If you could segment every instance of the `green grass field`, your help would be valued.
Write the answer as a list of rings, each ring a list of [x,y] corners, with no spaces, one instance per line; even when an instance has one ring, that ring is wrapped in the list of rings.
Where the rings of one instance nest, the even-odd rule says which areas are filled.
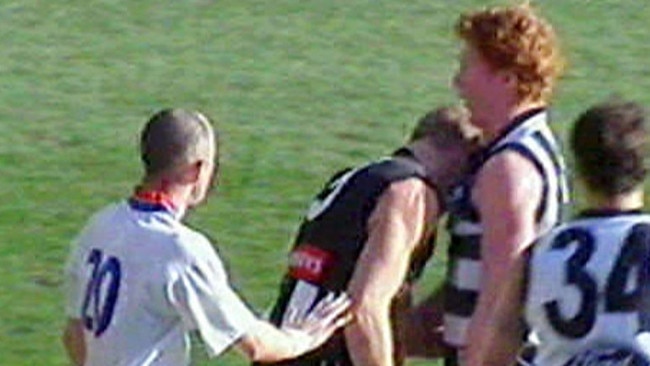
[[[399,145],[417,117],[436,105],[456,100],[449,82],[456,67],[457,46],[451,29],[460,10],[504,1],[276,0],[272,1],[194,0],[181,1],[125,0],[8,0],[0,2],[0,200],[4,203],[0,209],[0,365],[67,365],[58,337],[63,323],[61,272],[69,243],[89,215],[105,204],[128,195],[140,174],[136,151],[137,133],[147,117],[160,108],[172,106],[201,109],[215,120],[221,133],[223,158],[220,186],[207,205],[190,215],[190,221],[215,239],[231,270],[233,281],[253,307],[262,312],[271,304],[284,264],[285,254],[307,201],[333,170],[382,155]],[[615,92],[650,105],[649,27],[650,3],[643,0],[550,0],[537,2],[545,15],[556,25],[571,63],[554,105],[555,128],[563,138],[571,121],[584,107]],[[435,285],[444,262],[437,258],[427,272],[423,292]],[[231,355],[211,362],[224,365],[245,365],[242,357]],[[200,347],[194,351],[196,365],[208,365]]]

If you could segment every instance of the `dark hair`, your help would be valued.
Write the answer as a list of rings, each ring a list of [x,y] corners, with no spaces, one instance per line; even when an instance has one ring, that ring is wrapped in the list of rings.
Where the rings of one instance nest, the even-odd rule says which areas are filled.
[[[210,140],[214,141],[215,155],[217,147],[215,135],[208,119],[199,112],[188,111],[180,109],[165,109],[154,114],[146,124],[142,131],[140,141],[140,148],[141,158],[145,168],[145,173],[150,176],[170,171],[185,163],[192,163],[197,160],[208,158],[212,159],[212,156],[205,156],[210,148]]]
[[[613,98],[587,109],[575,122],[571,138],[571,144],[576,160],[577,169],[589,188],[609,196],[627,193],[639,187],[643,182],[647,173],[647,166],[646,155],[648,140],[648,132],[645,111],[642,106],[634,102],[626,101],[617,98]]]

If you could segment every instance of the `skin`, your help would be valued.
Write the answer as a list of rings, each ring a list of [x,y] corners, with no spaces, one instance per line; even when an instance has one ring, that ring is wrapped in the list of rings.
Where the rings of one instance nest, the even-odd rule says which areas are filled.
[[[517,320],[523,319],[524,305],[524,295],[523,291],[525,284],[526,261],[523,256],[519,256],[513,266],[513,271],[510,276],[510,280],[503,286],[503,290],[497,304],[490,324],[491,332],[491,337],[484,342],[484,347],[491,351],[480,360],[480,365],[501,365],[513,363],[522,345],[524,330],[522,326],[522,322]],[[587,199],[585,200],[590,203],[590,209],[597,210],[610,209],[624,211],[644,208],[644,196],[642,187],[638,187],[628,193],[611,196],[604,195],[584,185]]]
[[[497,331],[491,324],[501,303],[505,286],[516,271],[522,254],[526,248],[536,237],[535,212],[541,196],[542,182],[531,163],[515,153],[505,153],[488,162],[478,178],[475,188],[476,203],[484,224],[484,232],[481,244],[483,267],[481,290],[476,311],[470,322],[468,333],[465,361],[467,365],[504,364],[494,351],[487,346]],[[487,359],[494,359],[493,363],[488,363]]]
[[[357,365],[393,365],[395,354],[390,316],[391,303],[400,290],[407,272],[411,255],[417,246],[430,237],[442,212],[436,193],[419,179],[410,179],[394,183],[382,195],[369,221],[370,234],[359,259],[347,290],[352,302],[351,310],[355,321],[345,329],[346,342],[353,362]],[[410,146],[420,161],[424,162],[429,175],[442,184],[443,188],[460,175],[470,147],[462,144],[448,150],[434,150],[422,140]]]
[[[460,54],[459,61],[460,67],[453,81],[458,94],[465,103],[472,116],[472,123],[483,131],[483,136],[486,141],[494,140],[510,123],[514,117],[528,110],[545,106],[544,101],[526,100],[520,100],[516,92],[516,76],[509,72],[495,69],[482,57],[479,51],[467,44]]]
[[[62,340],[67,354],[73,365],[83,365],[86,357],[86,350],[83,333],[83,327],[82,322],[78,319],[69,318],[64,329]]]
[[[475,313],[471,319],[468,331],[467,348],[460,350],[461,362],[470,365],[484,365],[488,359],[502,366],[500,356],[485,345],[494,335],[494,329],[491,325],[495,315],[495,310],[503,295],[504,288],[522,253],[528,244],[533,242],[537,234],[536,229],[535,211],[542,195],[542,178],[529,160],[513,152],[504,152],[493,157],[482,167],[472,193],[472,198],[478,209],[485,230],[481,240],[481,252],[483,263],[483,271],[481,281],[481,291]],[[495,70],[485,61],[477,50],[468,45],[461,56],[461,67],[455,81],[460,95],[466,102],[472,114],[474,123],[483,130],[488,141],[496,139],[515,117],[524,111],[545,105],[540,101],[522,101],[518,99],[515,87],[516,78],[507,72]]]
[[[253,330],[235,343],[235,348],[243,354],[250,360],[256,362],[274,362],[296,357],[312,349],[326,341],[336,329],[344,325],[350,320],[347,316],[341,317],[342,312],[349,306],[349,300],[344,297],[339,297],[321,307],[323,318],[328,320],[311,321],[307,326],[300,326],[300,333],[285,329],[280,329],[265,321],[259,319]],[[314,309],[312,313],[319,311]]]
[[[346,340],[354,365],[393,365],[393,344],[390,320],[390,311],[391,303],[401,286],[408,268],[410,256],[404,253],[411,253],[426,234],[433,230],[425,224],[435,221],[439,214],[439,207],[434,193],[420,180],[411,179],[392,185],[382,196],[369,222],[370,236],[357,264],[355,271],[348,287],[348,292],[352,300],[352,312],[356,321],[345,329]]]
[[[205,198],[211,179],[214,166],[211,159],[203,159],[183,167],[173,174],[156,177],[146,177],[142,185],[143,189],[148,190],[157,190],[167,193],[171,201],[177,209],[185,211],[187,207],[192,207],[201,203]],[[82,321],[78,318],[69,318],[63,333],[62,340],[67,353],[71,361],[76,365],[83,365],[86,357],[86,347],[84,339],[84,330]]]
[[[351,318],[344,313],[349,305],[349,300],[344,297],[340,297],[323,306],[320,319],[302,322],[299,326],[299,331],[282,330],[277,328],[265,321],[259,320],[251,332],[243,337],[234,344],[235,348],[252,361],[272,362],[296,357],[310,350],[323,343],[337,329],[347,323]],[[211,141],[209,150],[204,157],[179,167],[175,171],[153,177],[145,177],[141,189],[148,191],[160,191],[166,194],[177,209],[183,212],[204,202],[206,198],[214,176],[214,158],[215,154],[214,141]],[[80,319],[70,318],[63,333],[62,341],[71,361],[76,365],[83,365],[86,357],[86,349],[84,338],[83,324]]]

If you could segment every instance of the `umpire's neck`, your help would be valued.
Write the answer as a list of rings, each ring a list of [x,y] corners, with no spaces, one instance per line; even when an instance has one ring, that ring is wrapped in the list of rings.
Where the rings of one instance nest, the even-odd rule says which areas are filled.
[[[204,162],[198,160],[197,162],[180,166],[172,170],[153,175],[149,175],[145,176],[140,186],[140,190],[147,192],[156,192],[162,194],[169,202],[174,209],[178,218],[182,218],[188,209],[192,208],[202,203],[205,199],[211,179],[211,172],[205,172]]]

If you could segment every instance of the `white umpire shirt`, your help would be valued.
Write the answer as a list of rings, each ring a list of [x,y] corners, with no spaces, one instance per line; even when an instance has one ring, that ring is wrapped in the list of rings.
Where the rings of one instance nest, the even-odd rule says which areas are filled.
[[[172,211],[160,203],[133,199],[105,208],[93,217],[77,239],[66,267],[67,316],[83,321],[87,351],[86,366],[138,366],[189,365],[189,332],[196,330],[206,345],[210,356],[217,356],[250,330],[257,319],[228,284],[228,278],[221,261],[206,237],[182,224]]]

